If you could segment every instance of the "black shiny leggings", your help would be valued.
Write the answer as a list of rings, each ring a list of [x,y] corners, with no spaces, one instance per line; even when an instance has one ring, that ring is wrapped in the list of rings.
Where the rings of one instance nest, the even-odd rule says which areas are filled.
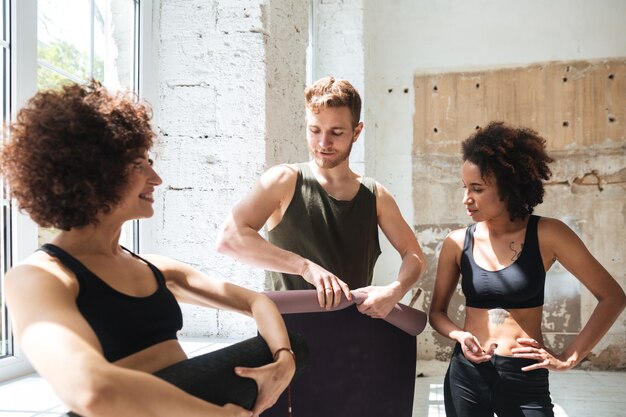
[[[550,396],[547,369],[541,369],[525,372],[521,368],[537,362],[535,360],[494,355],[490,361],[479,364],[474,364],[465,358],[459,344],[456,344],[444,382],[444,403],[447,417],[493,417],[494,412],[498,417],[554,417],[553,406]]]
[[[237,376],[234,372],[235,366],[252,367],[258,367],[271,363],[273,359],[269,348],[262,337],[257,336],[224,348],[180,362],[158,371],[154,375],[169,382],[192,395],[221,406],[231,402],[249,410],[254,406],[258,392],[257,386],[254,380]],[[292,348],[296,355],[296,374],[294,378],[301,374],[308,364],[308,348],[303,338],[290,332],[289,336]],[[74,413],[68,412],[67,417],[81,417]]]

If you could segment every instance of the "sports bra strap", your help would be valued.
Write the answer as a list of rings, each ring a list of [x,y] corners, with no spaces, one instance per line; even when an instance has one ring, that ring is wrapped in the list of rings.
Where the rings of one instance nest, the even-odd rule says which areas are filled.
[[[46,253],[51,256],[58,258],[62,264],[71,270],[79,281],[79,285],[82,281],[83,274],[90,274],[90,271],[77,259],[64,250],[57,246],[49,243],[45,243],[38,249]]]

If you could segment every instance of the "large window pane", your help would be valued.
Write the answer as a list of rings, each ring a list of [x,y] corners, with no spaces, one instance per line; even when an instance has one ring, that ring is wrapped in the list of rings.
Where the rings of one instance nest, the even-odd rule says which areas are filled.
[[[68,0],[61,3],[57,0],[38,0],[38,89],[53,89],[70,82],[86,83],[91,77],[98,80],[111,90],[133,90],[136,76],[138,58],[136,54],[136,0]],[[57,230],[40,228],[38,240],[42,244],[50,241],[58,234]],[[131,228],[125,228],[126,243],[132,240],[127,236],[132,235]]]
[[[63,5],[57,0],[38,0],[38,60],[40,67],[38,82],[38,88],[54,88],[67,81],[86,82],[93,77],[112,89],[132,89],[136,69],[135,36],[136,0],[64,0]]]
[[[87,0],[65,0],[61,3],[57,0],[38,0],[38,61],[41,65],[46,66],[50,69],[55,69],[66,78],[71,78],[77,81],[90,79],[91,47],[92,42],[91,31],[91,2]],[[53,88],[58,85],[58,78],[52,77],[51,71],[42,71],[38,76],[38,88]]]

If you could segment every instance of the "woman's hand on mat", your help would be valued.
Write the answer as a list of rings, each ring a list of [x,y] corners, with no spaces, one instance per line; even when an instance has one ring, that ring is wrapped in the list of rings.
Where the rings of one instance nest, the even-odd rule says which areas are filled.
[[[306,281],[315,286],[317,292],[318,300],[320,307],[328,309],[332,307],[336,307],[340,304],[342,293],[343,292],[348,300],[353,299],[348,285],[336,276],[313,262],[307,260],[303,271],[301,275]]]
[[[520,368],[524,371],[530,371],[542,368],[557,371],[564,371],[570,369],[576,364],[574,360],[564,358],[563,355],[557,355],[544,346],[540,345],[536,340],[529,338],[518,338],[517,341],[522,347],[510,349],[514,356],[514,357],[532,359],[537,360],[537,363],[526,367]]]
[[[253,412],[233,404],[227,404],[222,407],[222,408],[225,412],[224,417],[253,417]]]
[[[489,361],[497,348],[497,344],[493,343],[490,346],[487,351],[484,350],[475,336],[468,332],[463,332],[459,338],[458,341],[461,345],[464,356],[471,362],[478,363]]]
[[[256,368],[236,367],[235,371],[239,376],[252,379],[257,383],[258,389],[258,395],[255,405],[251,411],[255,417],[267,409],[274,405],[280,396],[290,383],[295,373],[296,367],[294,359],[287,351],[278,356],[276,362]]]

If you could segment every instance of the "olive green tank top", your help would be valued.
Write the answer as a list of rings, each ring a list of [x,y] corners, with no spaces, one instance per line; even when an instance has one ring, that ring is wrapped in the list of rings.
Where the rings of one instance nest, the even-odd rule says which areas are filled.
[[[354,198],[349,201],[338,200],[329,195],[317,181],[308,163],[296,164],[298,176],[293,197],[280,223],[268,233],[269,242],[281,248],[296,253],[318,264],[348,284],[351,290],[371,284],[375,262],[381,252],[378,237],[378,228],[375,193],[375,180],[363,176],[360,188]],[[311,289],[315,288],[298,275],[275,272],[270,272],[272,290]]]

